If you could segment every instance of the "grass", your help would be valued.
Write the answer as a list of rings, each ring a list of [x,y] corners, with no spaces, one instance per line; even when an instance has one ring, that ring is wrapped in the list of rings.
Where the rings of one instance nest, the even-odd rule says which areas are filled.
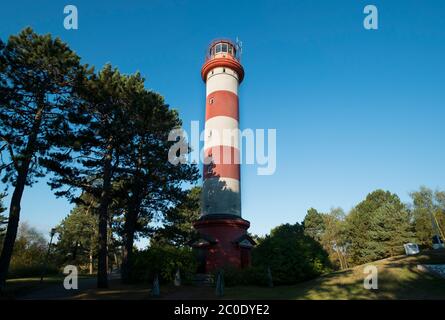
[[[382,260],[326,275],[310,281],[291,286],[281,286],[270,288],[248,286],[227,288],[225,298],[230,299],[303,299],[316,300],[335,299],[339,300],[352,299],[445,299],[445,279],[417,270],[417,264],[445,264],[445,252],[441,252],[432,252],[411,257],[402,256],[394,257]],[[368,290],[364,288],[363,281],[365,276],[364,271],[365,265],[376,265],[378,272],[378,290]]]

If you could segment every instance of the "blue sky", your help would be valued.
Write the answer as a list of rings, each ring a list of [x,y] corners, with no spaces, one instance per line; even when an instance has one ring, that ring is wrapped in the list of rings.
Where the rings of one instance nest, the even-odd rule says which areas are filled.
[[[277,170],[273,176],[257,176],[255,166],[243,166],[242,171],[242,203],[243,217],[251,221],[251,231],[262,235],[280,223],[301,221],[310,206],[325,211],[336,205],[348,210],[374,189],[381,188],[397,193],[404,202],[409,200],[408,193],[421,185],[445,189],[444,151],[445,89],[445,2],[440,0],[410,1],[363,1],[357,0],[317,1],[131,1],[28,1],[14,0],[0,4],[0,37],[4,40],[29,25],[40,33],[50,33],[63,39],[88,63],[99,68],[109,61],[127,74],[139,70],[147,79],[147,87],[160,92],[171,106],[178,109],[186,127],[194,120],[204,120],[205,88],[199,74],[206,48],[211,40],[219,37],[240,38],[243,42],[243,64],[247,73],[240,91],[241,128],[277,128]],[[65,199],[56,199],[44,181],[25,190],[22,206],[22,219],[46,232],[68,214],[71,207]],[[379,11],[379,30],[371,31],[363,29],[363,8],[368,4],[375,4]],[[75,4],[79,11],[79,29],[68,31],[63,28],[63,7],[68,4]]]

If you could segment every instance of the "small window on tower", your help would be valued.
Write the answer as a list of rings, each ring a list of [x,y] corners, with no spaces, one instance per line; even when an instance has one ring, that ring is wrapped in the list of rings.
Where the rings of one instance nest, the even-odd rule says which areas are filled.
[[[210,98],[209,101],[209,103],[210,105],[214,103],[214,98]]]
[[[222,52],[221,51],[221,44],[217,44],[216,47],[216,53]]]
[[[224,74],[226,71],[226,69],[224,67],[223,70]]]
[[[222,44],[222,52],[228,52],[228,45],[226,44]]]

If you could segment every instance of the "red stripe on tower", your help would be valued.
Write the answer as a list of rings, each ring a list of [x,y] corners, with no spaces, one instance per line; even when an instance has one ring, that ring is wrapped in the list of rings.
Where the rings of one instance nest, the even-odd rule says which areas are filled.
[[[238,96],[234,92],[228,91],[223,90],[221,91],[216,91],[211,93],[207,96],[206,111],[206,121],[213,117],[220,116],[225,116],[230,117],[238,121],[239,117],[238,102]]]

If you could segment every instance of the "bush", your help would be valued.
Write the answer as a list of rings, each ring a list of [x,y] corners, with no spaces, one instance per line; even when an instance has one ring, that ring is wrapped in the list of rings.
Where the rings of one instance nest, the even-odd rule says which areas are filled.
[[[183,282],[191,281],[197,266],[195,257],[191,249],[183,247],[178,248],[168,245],[156,245],[144,250],[136,251],[134,254],[133,267],[130,273],[130,279],[133,281],[143,281],[152,282],[156,273],[159,277],[159,281],[164,283],[173,281],[177,270],[179,268],[181,274],[181,278]]]
[[[330,271],[331,267],[327,254],[318,242],[304,234],[304,229],[299,223],[293,225],[287,224],[279,226],[272,230],[270,234],[253,249],[252,255],[253,265],[260,270],[267,270],[268,265],[270,267],[274,284],[293,284],[317,277],[321,274]]]
[[[26,266],[27,265],[11,266],[11,267],[8,273],[8,278],[11,279],[17,278],[34,277],[40,277],[42,273],[43,269],[43,265],[38,265],[34,264],[36,265],[32,265]],[[45,276],[52,275],[60,274],[59,269],[55,266],[51,265],[47,267],[45,272]]]
[[[234,286],[251,285],[266,286],[268,285],[267,272],[267,268],[261,267],[255,267],[255,266],[242,269],[235,268],[231,266],[226,266],[228,267],[223,268],[224,276],[224,281],[225,285],[229,287]],[[217,278],[218,270],[214,274],[215,282]]]
[[[17,238],[15,244],[8,274],[8,278],[33,277],[40,277],[42,272],[48,247],[47,242],[42,234],[35,229],[23,222],[20,226]],[[52,274],[57,274],[59,270],[54,264],[49,263],[46,269],[45,275]]]

